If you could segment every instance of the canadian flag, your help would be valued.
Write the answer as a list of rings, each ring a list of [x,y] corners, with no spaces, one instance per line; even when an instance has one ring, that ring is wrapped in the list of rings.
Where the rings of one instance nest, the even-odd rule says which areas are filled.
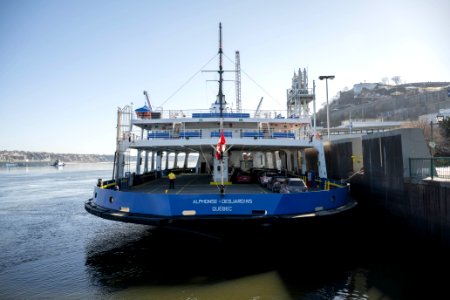
[[[226,142],[225,137],[223,131],[222,132],[218,142],[216,149],[216,158],[219,160],[223,158],[223,154],[225,151],[225,146]]]

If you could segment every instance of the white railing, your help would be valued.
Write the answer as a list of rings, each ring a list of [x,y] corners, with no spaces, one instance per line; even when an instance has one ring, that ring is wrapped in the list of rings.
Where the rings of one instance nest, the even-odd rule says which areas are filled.
[[[311,139],[311,133],[297,130],[280,130],[276,129],[260,130],[253,130],[247,129],[245,130],[225,129],[224,134],[226,139],[230,138],[243,139],[280,139],[303,140]],[[216,128],[212,128],[210,129],[202,129],[180,130],[179,132],[175,132],[172,130],[152,130],[143,138],[149,140],[161,140],[184,139],[201,139],[220,138],[220,131]],[[140,137],[134,136],[134,140],[140,140]]]
[[[211,111],[207,109],[201,110],[202,109],[190,110],[164,110],[160,109],[155,111],[161,114],[161,119],[169,119],[192,118],[204,118],[219,117],[220,113]],[[288,116],[288,110],[275,110],[271,111],[267,110],[263,110],[258,113],[258,118],[267,119],[292,119],[311,118],[311,115],[302,115]],[[254,118],[257,111],[255,110],[242,110],[238,112],[234,110],[230,109],[225,109],[223,112],[224,117],[241,118]],[[139,119],[149,119],[149,117],[139,117],[135,115],[134,118]]]

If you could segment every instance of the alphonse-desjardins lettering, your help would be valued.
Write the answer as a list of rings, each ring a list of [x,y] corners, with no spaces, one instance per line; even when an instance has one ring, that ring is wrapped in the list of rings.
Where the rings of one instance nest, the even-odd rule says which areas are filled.
[[[239,204],[251,204],[253,203],[252,199],[243,199],[240,198],[236,199],[223,199],[219,200],[215,199],[196,199],[191,202],[194,204]]]
[[[217,204],[217,199],[196,199],[191,203],[196,204]]]
[[[252,199],[224,199],[220,200],[221,205],[222,204],[252,204]]]

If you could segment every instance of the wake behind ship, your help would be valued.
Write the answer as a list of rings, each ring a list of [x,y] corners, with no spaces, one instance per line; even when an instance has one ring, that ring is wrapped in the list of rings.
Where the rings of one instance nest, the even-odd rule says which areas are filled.
[[[341,213],[354,207],[355,203],[349,195],[349,186],[327,178],[323,141],[312,124],[309,105],[315,98],[314,91],[308,88],[308,79],[306,70],[294,74],[292,88],[287,91],[287,107],[285,111],[276,113],[260,110],[261,101],[255,111],[241,110],[241,99],[236,99],[237,104],[234,110],[228,107],[223,92],[222,37],[220,24],[219,29],[219,66],[218,95],[209,110],[153,110],[146,91],[147,104],[133,112],[131,105],[118,110],[117,137],[113,176],[112,180],[99,179],[92,198],[85,203],[86,210],[90,213],[106,219],[152,225],[187,223],[246,221],[255,222],[291,221],[306,217],[310,218]],[[137,152],[136,170],[131,171],[129,161],[130,149]],[[175,177],[175,188],[169,188],[168,174]],[[240,65],[237,52],[236,78],[240,77]],[[194,156],[196,163],[194,167],[187,164]]]

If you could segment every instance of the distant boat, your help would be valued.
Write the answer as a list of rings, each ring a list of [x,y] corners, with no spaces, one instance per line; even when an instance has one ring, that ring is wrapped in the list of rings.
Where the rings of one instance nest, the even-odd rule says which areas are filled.
[[[5,167],[9,168],[10,167],[17,167],[18,165],[18,163],[12,161],[10,157],[6,163],[5,162]]]
[[[59,160],[55,160],[55,161],[52,165],[52,166],[59,167],[64,166],[65,164],[65,163]]]

